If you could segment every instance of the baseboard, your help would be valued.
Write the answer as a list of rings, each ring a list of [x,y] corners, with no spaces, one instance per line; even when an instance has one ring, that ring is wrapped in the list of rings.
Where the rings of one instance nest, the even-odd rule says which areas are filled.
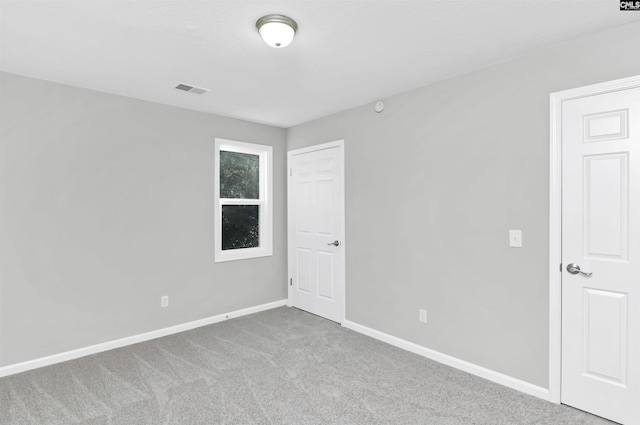
[[[0,367],[0,377],[7,376],[50,365],[110,350],[182,332],[196,328],[247,315],[280,307],[286,305],[287,299],[281,300],[218,315],[145,333],[127,337],[57,354],[6,366]]]
[[[347,320],[341,324],[347,328],[357,332],[371,337],[438,362],[469,373],[527,394],[548,400],[549,396],[549,390],[544,388],[486,368],[477,365],[436,351],[402,339],[367,327]]]

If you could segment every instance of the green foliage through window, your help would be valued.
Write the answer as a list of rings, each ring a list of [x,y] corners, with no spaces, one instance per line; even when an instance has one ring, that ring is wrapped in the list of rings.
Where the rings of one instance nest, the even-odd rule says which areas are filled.
[[[222,250],[249,248],[259,247],[259,205],[222,205]]]
[[[216,159],[215,170],[215,262],[239,260],[273,255],[272,243],[273,233],[271,194],[273,189],[272,176],[272,146],[215,138],[215,155]]]
[[[259,167],[259,155],[256,155],[225,151],[220,151],[220,198],[249,199],[259,199],[260,194],[259,177],[260,172]]]

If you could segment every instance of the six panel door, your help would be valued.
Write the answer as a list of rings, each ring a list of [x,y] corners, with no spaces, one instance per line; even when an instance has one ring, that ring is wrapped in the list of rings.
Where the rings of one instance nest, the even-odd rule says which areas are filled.
[[[624,424],[640,424],[640,88],[564,101],[562,111],[563,180],[562,197],[562,371],[561,399],[564,403]],[[578,265],[582,271],[571,273],[566,268],[572,263]]]
[[[344,251],[342,246],[343,234],[343,212],[341,156],[340,146],[292,155],[290,181],[292,236],[292,304],[296,307],[340,323],[344,320],[344,283],[343,279]]]

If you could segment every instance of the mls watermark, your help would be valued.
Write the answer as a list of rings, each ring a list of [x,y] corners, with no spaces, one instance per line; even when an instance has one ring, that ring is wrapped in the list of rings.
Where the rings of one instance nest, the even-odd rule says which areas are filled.
[[[620,0],[620,10],[623,11],[640,11],[640,1],[636,0],[630,1],[632,0]]]

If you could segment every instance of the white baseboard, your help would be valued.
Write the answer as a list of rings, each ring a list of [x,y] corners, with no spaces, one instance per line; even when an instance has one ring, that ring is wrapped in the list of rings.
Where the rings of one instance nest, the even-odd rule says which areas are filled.
[[[548,400],[549,396],[549,390],[544,388],[483,367],[439,352],[399,338],[367,327],[347,320],[341,324],[347,328],[357,332],[371,337],[438,362],[469,373],[527,394]]]
[[[0,367],[0,377],[7,376],[42,367],[114,349],[162,337],[178,333],[230,319],[272,309],[286,305],[287,299],[277,301],[268,303],[206,318],[149,332],[94,345],[36,359],[6,366]]]

